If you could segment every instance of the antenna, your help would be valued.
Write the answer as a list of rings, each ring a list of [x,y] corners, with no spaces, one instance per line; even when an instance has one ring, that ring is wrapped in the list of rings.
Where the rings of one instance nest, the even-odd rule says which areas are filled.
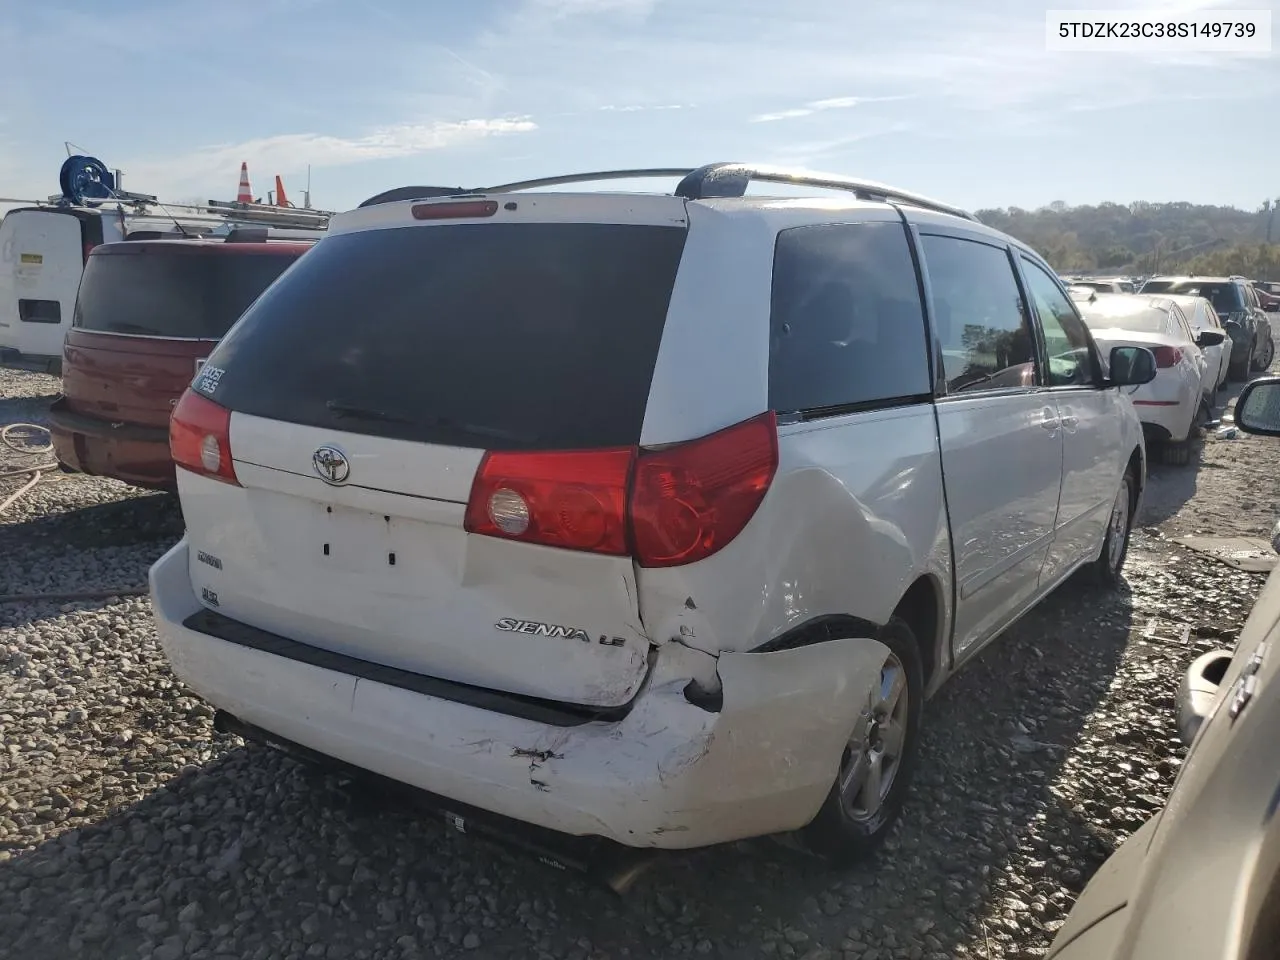
[[[310,196],[311,188],[311,165],[307,164],[307,176],[306,187],[304,193],[304,208],[311,209],[311,200]]]

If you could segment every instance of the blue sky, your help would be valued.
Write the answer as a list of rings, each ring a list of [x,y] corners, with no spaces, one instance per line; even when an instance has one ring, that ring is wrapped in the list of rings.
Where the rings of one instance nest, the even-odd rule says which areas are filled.
[[[125,171],[127,187],[175,201],[234,197],[241,159],[249,162],[255,195],[264,196],[277,172],[298,202],[310,162],[314,205],[344,209],[381,190],[405,184],[477,185],[580,170],[742,160],[799,165],[886,181],[969,207],[1173,199],[1256,207],[1264,197],[1280,197],[1280,65],[1277,56],[1045,52],[1044,11],[1074,4],[997,0],[863,0],[402,0],[364,5],[344,0],[121,0],[112,3],[14,0],[0,26],[0,196],[36,197],[55,192],[67,139]],[[1123,8],[1208,9],[1216,4],[1126,1]],[[1232,8],[1273,9],[1277,1],[1245,0]]]

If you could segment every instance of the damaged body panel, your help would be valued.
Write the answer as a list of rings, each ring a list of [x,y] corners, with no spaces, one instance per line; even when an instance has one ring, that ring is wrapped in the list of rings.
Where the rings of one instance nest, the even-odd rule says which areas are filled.
[[[167,606],[157,616],[162,642],[177,674],[208,699],[241,720],[343,761],[485,810],[577,836],[600,836],[628,846],[683,849],[799,828],[810,820],[828,793],[860,704],[854,693],[874,683],[886,654],[877,640],[852,638],[771,653],[724,653],[717,659],[674,643],[663,647],[630,712],[619,722],[557,727],[457,704],[314,666],[203,635],[180,625],[201,606],[187,579],[188,547],[183,541],[152,568],[153,589]],[[691,703],[684,690],[696,676],[718,679],[723,704],[715,711]]]
[[[943,498],[941,466],[932,409],[924,406],[855,414],[836,423],[806,423],[780,428],[780,463],[776,480],[756,518],[723,551],[724,565],[703,564],[638,571],[640,615],[653,642],[677,641],[712,654],[753,650],[815,618],[843,612],[882,626],[912,583],[923,576],[939,583],[940,631],[950,622],[951,547]],[[841,432],[855,427],[873,449],[893,449],[894,458],[869,458],[844,444]],[[945,647],[929,636],[930,648]]]

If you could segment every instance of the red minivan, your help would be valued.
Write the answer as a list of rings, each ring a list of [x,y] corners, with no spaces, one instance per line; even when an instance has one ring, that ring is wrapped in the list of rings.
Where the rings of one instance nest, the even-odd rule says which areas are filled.
[[[172,409],[205,358],[238,317],[286,269],[315,242],[272,240],[256,234],[246,241],[233,234],[225,239],[149,240],[115,242],[94,248],[88,258],[78,292],[73,322],[63,345],[62,393],[51,406],[49,420],[57,457],[65,469],[115,478],[140,487],[172,490],[176,482],[169,449],[168,424]]]

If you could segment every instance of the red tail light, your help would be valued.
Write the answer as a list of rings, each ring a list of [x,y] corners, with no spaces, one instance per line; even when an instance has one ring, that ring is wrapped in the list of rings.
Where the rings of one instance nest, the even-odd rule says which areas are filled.
[[[1151,349],[1156,361],[1157,368],[1169,368],[1177,365],[1182,360],[1182,353],[1179,348],[1168,346],[1157,346]]]
[[[703,438],[652,452],[620,447],[601,451],[486,454],[475,477],[466,513],[465,528],[472,533],[610,555],[625,555],[631,551],[642,566],[659,567],[692,563],[714,554],[737,536],[757,510],[776,472],[778,459],[775,415],[771,412]]]
[[[635,452],[630,447],[610,450],[524,453],[487,453],[474,480],[465,518],[465,529],[469,532],[584,551],[624,556],[627,551],[625,510],[627,484]]]
[[[696,562],[718,551],[741,532],[762,502],[778,466],[776,416],[771,412],[700,439],[639,455],[630,502],[630,515],[636,559],[644,567],[664,567]]]
[[[187,388],[174,410],[170,420],[170,440],[171,456],[176,464],[194,473],[239,486],[232,459],[229,432],[231,411]]]

